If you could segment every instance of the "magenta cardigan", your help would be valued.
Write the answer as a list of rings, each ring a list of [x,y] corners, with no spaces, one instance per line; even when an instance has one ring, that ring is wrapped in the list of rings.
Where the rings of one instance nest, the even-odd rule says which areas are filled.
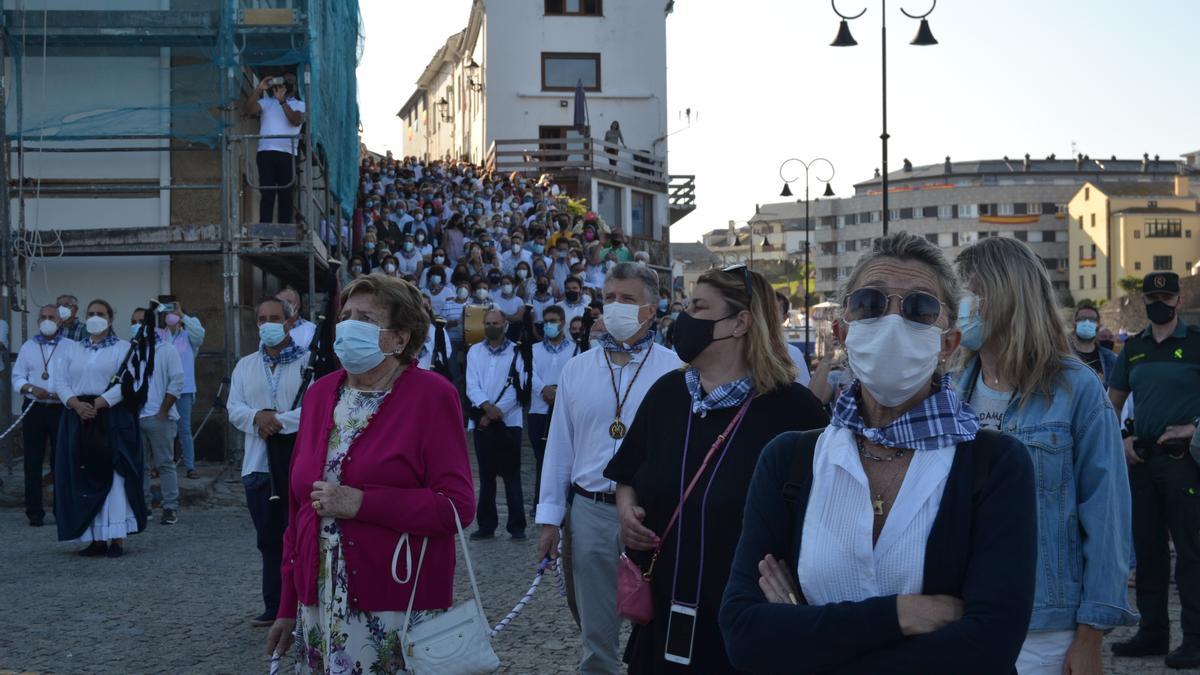
[[[449,499],[456,506],[464,528],[473,520],[475,509],[474,490],[458,393],[442,375],[418,369],[415,360],[397,379],[382,406],[350,448],[343,465],[343,484],[364,491],[361,507],[355,518],[339,521],[348,579],[350,609],[375,612],[407,610],[413,580],[400,584],[393,579],[392,560],[400,535],[408,533],[414,572],[424,537],[429,542],[413,609],[443,609],[452,605],[457,531]],[[316,381],[306,393],[290,471],[289,515],[281,566],[282,584],[278,618],[295,618],[298,603],[316,606],[320,518],[311,506],[311,486],[322,479],[335,405],[347,372],[341,369]],[[405,551],[400,552],[394,577],[406,580]]]

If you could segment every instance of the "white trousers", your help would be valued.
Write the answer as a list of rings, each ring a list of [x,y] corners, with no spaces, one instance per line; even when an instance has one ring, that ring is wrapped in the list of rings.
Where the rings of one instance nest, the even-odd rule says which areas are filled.
[[[1073,642],[1075,630],[1061,631],[1035,632],[1028,633],[1016,663],[1016,668],[1019,675],[1060,675],[1066,654]]]

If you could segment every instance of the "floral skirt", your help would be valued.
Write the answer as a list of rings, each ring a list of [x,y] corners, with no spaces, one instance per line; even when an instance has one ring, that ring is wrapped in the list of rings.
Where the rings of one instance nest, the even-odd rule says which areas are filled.
[[[347,573],[340,542],[336,532],[323,531],[320,538],[319,551],[318,602],[316,606],[300,605],[296,628],[297,674],[329,675],[391,674],[405,672],[401,636],[405,615],[403,611],[368,612],[349,608]],[[436,613],[413,610],[410,628]]]

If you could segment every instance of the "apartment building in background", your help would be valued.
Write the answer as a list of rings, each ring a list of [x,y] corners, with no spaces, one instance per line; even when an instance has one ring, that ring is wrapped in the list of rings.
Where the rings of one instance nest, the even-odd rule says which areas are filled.
[[[1168,271],[1187,277],[1200,259],[1200,210],[1190,177],[1180,172],[1169,181],[1098,184],[1086,181],[1069,202],[1069,278],[1071,294],[1075,299],[1108,300],[1124,294],[1119,280],[1129,278],[1139,280],[1150,272]]]
[[[916,233],[941,247],[952,260],[965,247],[986,237],[1005,236],[1028,242],[1045,263],[1053,283],[1064,299],[1072,291],[1068,205],[1084,183],[1105,186],[1117,183],[1148,184],[1169,182],[1181,171],[1197,171],[1186,163],[1146,155],[1139,159],[1098,159],[1082,155],[1069,159],[1023,157],[954,162],[948,156],[943,163],[915,166],[905,158],[902,168],[889,176],[889,230]],[[855,185],[852,197],[813,200],[811,207],[810,255],[817,301],[832,299],[861,256],[882,232],[879,176]],[[803,263],[806,238],[804,204],[801,200],[763,204],[732,239],[728,230],[715,230],[705,235],[704,244],[728,262],[786,259]]]

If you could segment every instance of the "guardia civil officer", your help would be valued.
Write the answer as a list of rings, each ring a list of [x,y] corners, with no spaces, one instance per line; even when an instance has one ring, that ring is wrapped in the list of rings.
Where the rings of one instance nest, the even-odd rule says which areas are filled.
[[[1116,656],[1166,655],[1165,664],[1173,668],[1200,668],[1200,544],[1195,531],[1200,528],[1200,470],[1188,451],[1188,441],[1195,433],[1200,410],[1200,326],[1187,325],[1177,316],[1183,300],[1177,274],[1166,272],[1149,273],[1143,280],[1143,299],[1150,326],[1128,339],[1109,378],[1109,394],[1115,410],[1120,411],[1131,392],[1136,410],[1133,433],[1124,440],[1131,487],[1133,536],[1136,559],[1136,599],[1141,618],[1138,632],[1132,639],[1112,646]],[[1175,577],[1181,603],[1182,645],[1169,654],[1170,630],[1168,603],[1170,588],[1168,532],[1176,550]]]

